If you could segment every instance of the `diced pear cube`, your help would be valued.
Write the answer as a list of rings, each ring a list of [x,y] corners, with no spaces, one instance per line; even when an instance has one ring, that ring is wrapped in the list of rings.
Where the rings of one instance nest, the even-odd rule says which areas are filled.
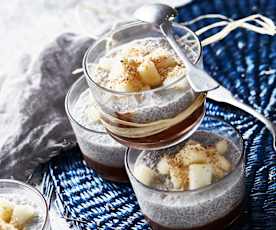
[[[28,205],[16,205],[14,208],[10,223],[14,225],[15,227],[19,229],[23,229],[26,224],[30,222],[34,218],[36,214],[34,208]]]
[[[13,204],[9,201],[4,199],[0,199],[0,219],[1,219],[6,222],[9,222],[11,218],[13,210]]]
[[[224,177],[225,173],[224,171],[215,164],[213,163],[211,163],[212,168],[212,172],[213,174],[216,178],[220,178]]]
[[[229,172],[231,169],[231,164],[224,156],[219,153],[218,152],[216,148],[212,147],[207,149],[207,153],[208,157],[207,163],[211,164],[213,171],[214,176],[221,178],[225,175],[225,172]]]
[[[207,164],[193,164],[189,166],[189,189],[191,190],[200,188],[208,185],[211,184],[212,180],[212,169],[211,165]]]
[[[159,49],[154,50],[150,55],[151,60],[153,61],[157,69],[172,67],[176,66],[177,65],[177,61],[176,60],[172,55],[171,53],[166,50],[162,48],[157,48]]]
[[[185,190],[188,186],[188,168],[186,167],[175,167],[175,165],[171,167],[170,168],[170,179],[173,185],[173,188],[177,190],[180,189]]]
[[[126,79],[122,80],[124,81],[118,82],[116,83],[113,89],[120,92],[138,92],[146,88],[141,81],[138,80],[133,78],[130,78]]]
[[[231,164],[224,156],[217,154],[216,153],[215,158],[217,163],[216,163],[218,167],[219,167],[225,171],[228,172],[231,170]]]
[[[134,167],[134,175],[139,181],[148,186],[150,186],[154,181],[157,175],[156,174],[152,169],[143,164],[141,164]]]
[[[222,155],[223,155],[227,152],[228,148],[228,145],[226,140],[222,140],[218,142],[217,142],[215,146],[216,146],[216,149],[218,152],[219,153]]]
[[[125,82],[120,83],[120,84],[117,89],[118,91],[125,92],[136,92],[141,91],[144,87],[144,85],[139,81],[134,79],[131,79],[127,80],[123,81]]]
[[[172,67],[176,66],[177,64],[176,60],[171,56],[164,56],[160,58],[156,64],[156,66],[158,69]]]
[[[168,175],[169,174],[169,170],[170,168],[167,160],[164,156],[163,158],[161,158],[157,165],[157,169],[160,174],[164,175]]]
[[[189,148],[191,149],[187,149],[187,151],[185,151],[181,152],[182,160],[184,165],[188,165],[196,163],[206,163],[207,161],[207,157],[204,151],[197,150],[196,148]]]
[[[11,224],[5,222],[4,220],[0,219],[0,230],[19,230],[16,228]]]
[[[173,185],[173,188],[176,189],[181,189],[182,182],[181,178],[174,174],[171,174],[171,181]]]
[[[158,86],[162,84],[162,80],[160,75],[156,68],[154,63],[153,62],[149,60],[145,60],[138,68],[137,70],[141,79],[143,83],[152,87],[154,87]]]

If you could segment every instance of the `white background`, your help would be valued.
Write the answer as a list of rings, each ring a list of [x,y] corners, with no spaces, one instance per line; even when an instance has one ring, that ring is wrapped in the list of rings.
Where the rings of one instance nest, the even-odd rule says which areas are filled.
[[[129,18],[131,13],[137,6],[147,2],[159,2],[156,0],[147,1],[143,0],[56,0],[1,0],[0,9],[0,77],[7,74],[10,75],[18,65],[20,59],[24,58],[25,62],[29,60],[41,49],[58,35],[63,32],[88,33],[92,35],[97,34],[108,22],[116,20],[119,18]],[[180,5],[190,0],[158,0],[167,4],[176,5]]]

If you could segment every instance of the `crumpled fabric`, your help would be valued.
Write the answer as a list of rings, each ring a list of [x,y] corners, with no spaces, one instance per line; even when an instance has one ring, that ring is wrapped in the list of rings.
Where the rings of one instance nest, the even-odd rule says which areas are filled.
[[[67,144],[75,141],[72,129],[67,118],[64,105],[64,101],[67,91],[78,76],[72,75],[72,71],[81,67],[83,57],[87,49],[94,41],[90,38],[84,38],[71,33],[67,33],[60,36],[41,52],[31,64],[28,56],[22,60],[15,76],[6,76],[4,81],[0,85],[0,172],[0,178],[12,178],[25,181],[40,163],[46,162],[62,148]]]

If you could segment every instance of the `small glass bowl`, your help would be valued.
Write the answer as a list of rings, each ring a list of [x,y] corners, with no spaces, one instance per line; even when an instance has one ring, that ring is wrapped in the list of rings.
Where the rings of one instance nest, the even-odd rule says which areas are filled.
[[[26,204],[32,206],[38,214],[38,218],[35,219],[33,224],[30,227],[30,229],[41,230],[49,230],[51,229],[47,202],[46,201],[42,194],[35,188],[29,185],[19,181],[7,179],[0,179],[0,199],[6,199],[17,204]]]
[[[190,86],[185,76],[182,76],[164,86],[153,89],[140,92],[121,92],[108,89],[96,82],[93,67],[94,64],[98,63],[99,59],[105,55],[113,49],[135,40],[149,38],[164,38],[160,30],[149,24],[141,22],[133,22],[120,25],[118,28],[107,33],[88,50],[83,61],[83,67],[88,84],[99,108],[102,122],[111,136],[124,145],[138,149],[159,149],[171,146],[187,138],[198,126],[202,120],[205,112],[205,107],[206,93],[195,93]],[[173,24],[173,29],[180,45],[185,51],[189,59],[195,64],[202,67],[202,50],[200,42],[195,34],[187,28],[179,24]]]
[[[160,155],[166,153],[175,152],[178,146],[157,151],[153,151],[129,149],[125,158],[126,169],[140,206],[142,211],[149,222],[153,229],[223,229],[238,219],[241,213],[245,198],[244,169],[244,148],[242,138],[235,128],[223,121],[212,117],[205,117],[200,127],[189,139],[194,140],[200,138],[200,133],[205,133],[212,136],[214,134],[225,139],[235,145],[238,151],[228,150],[232,153],[229,160],[232,162],[233,167],[232,171],[221,179],[205,187],[193,190],[179,191],[166,191],[157,189],[147,186],[142,183],[135,177],[133,172],[135,163],[140,154],[148,153]],[[201,137],[200,142],[207,142],[203,144],[208,144],[208,138]]]
[[[124,157],[126,148],[115,141],[104,131],[100,131],[95,129],[92,129],[85,124],[81,124],[77,119],[73,111],[75,105],[81,94],[88,89],[87,83],[84,77],[80,77],[71,87],[68,92],[65,100],[65,104],[66,112],[73,129],[84,159],[88,166],[92,168],[101,176],[106,179],[111,180],[117,182],[129,182],[125,169],[124,164]]]

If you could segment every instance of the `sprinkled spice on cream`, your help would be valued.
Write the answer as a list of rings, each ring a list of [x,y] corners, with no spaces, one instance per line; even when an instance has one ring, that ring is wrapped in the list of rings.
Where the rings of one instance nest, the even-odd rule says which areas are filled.
[[[190,140],[180,149],[175,154],[164,154],[160,157],[155,159],[151,159],[152,156],[148,155],[143,156],[143,160],[137,160],[135,166],[134,173],[138,180],[139,180],[146,185],[165,190],[191,190],[201,188],[217,181],[222,178],[230,172],[232,168],[230,161],[222,154],[226,154],[228,147],[228,143],[224,140],[220,140],[211,145],[205,145],[197,141]]]
[[[179,59],[164,39],[158,38],[149,38],[147,39],[142,39],[131,42],[112,50],[106,55],[104,57],[100,58],[98,64],[92,65],[95,75],[95,81],[104,87],[117,91],[128,92],[135,92],[147,90],[167,84],[173,80],[185,75],[185,68]]]

